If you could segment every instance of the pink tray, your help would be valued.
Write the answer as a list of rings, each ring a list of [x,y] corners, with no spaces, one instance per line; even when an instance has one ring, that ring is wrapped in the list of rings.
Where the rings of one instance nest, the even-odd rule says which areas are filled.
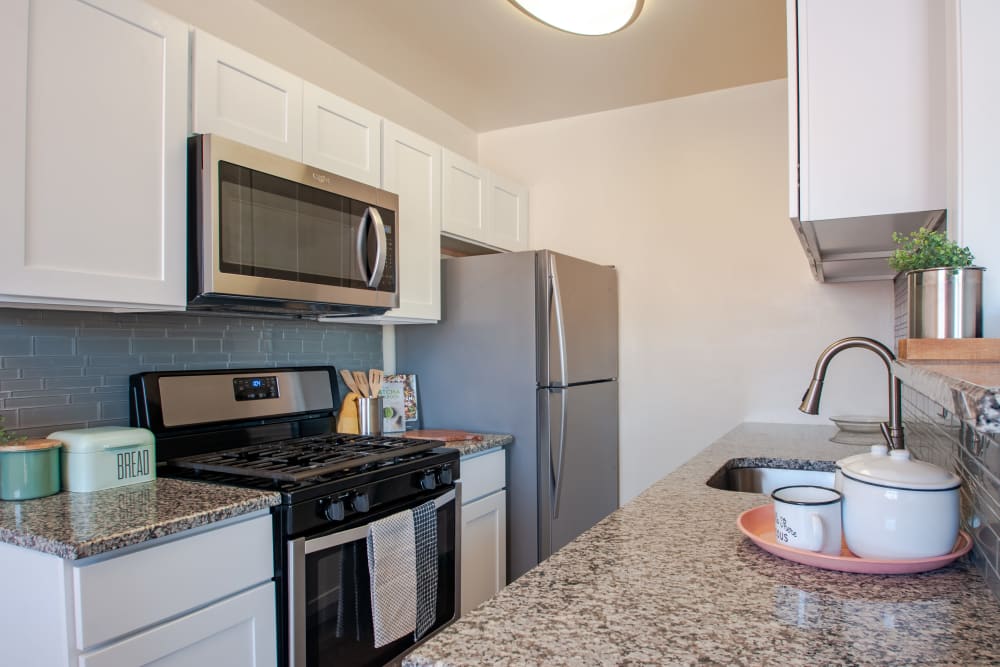
[[[900,574],[924,572],[939,568],[950,563],[968,552],[972,546],[972,540],[964,531],[960,532],[954,548],[950,553],[932,558],[899,560],[887,560],[859,558],[843,547],[840,555],[832,555],[803,550],[783,545],[777,542],[775,538],[773,505],[769,504],[743,512],[737,519],[737,525],[742,533],[767,552],[789,560],[820,568],[849,572],[875,574]]]

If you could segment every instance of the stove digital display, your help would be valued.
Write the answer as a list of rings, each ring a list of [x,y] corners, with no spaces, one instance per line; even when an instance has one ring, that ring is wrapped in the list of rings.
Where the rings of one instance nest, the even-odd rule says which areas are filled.
[[[278,385],[276,376],[262,376],[260,377],[245,377],[233,379],[234,393],[235,400],[239,402],[242,401],[266,399],[279,397]]]

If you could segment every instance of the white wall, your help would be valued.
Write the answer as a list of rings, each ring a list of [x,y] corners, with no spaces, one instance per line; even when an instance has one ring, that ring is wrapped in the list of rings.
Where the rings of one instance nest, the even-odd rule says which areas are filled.
[[[203,29],[292,73],[472,159],[476,158],[476,133],[449,115],[275,13],[251,0],[148,0],[152,4],[194,26]]]
[[[830,414],[886,412],[887,372],[874,355],[850,349],[831,365],[819,418],[796,412],[820,351],[833,340],[850,335],[869,335],[892,345],[892,283],[817,284],[787,217],[787,100],[785,79],[685,98],[480,134],[480,162],[530,186],[530,244],[618,266],[620,285],[621,367],[621,495],[625,502],[737,424],[746,420],[826,423]]]

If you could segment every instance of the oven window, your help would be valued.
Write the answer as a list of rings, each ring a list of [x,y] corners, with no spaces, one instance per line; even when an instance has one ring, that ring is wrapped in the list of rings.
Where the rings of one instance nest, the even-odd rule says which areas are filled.
[[[376,650],[374,644],[366,541],[362,539],[305,556],[306,617],[306,666],[313,667],[340,665],[382,665],[408,651],[415,643],[411,634]],[[455,502],[450,502],[438,509],[438,573],[437,610],[435,624],[429,634],[455,617],[455,557]]]
[[[356,257],[356,237],[366,204],[319,189],[229,163],[219,161],[220,200],[220,270],[227,273],[362,289],[366,288]],[[374,235],[369,234],[366,244],[369,266],[373,263],[376,249]],[[392,212],[379,208],[387,227],[395,220]]]

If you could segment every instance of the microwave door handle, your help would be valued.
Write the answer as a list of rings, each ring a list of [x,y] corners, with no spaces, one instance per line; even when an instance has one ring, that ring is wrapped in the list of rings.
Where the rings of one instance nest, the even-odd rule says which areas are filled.
[[[367,264],[367,250],[366,246],[367,234],[367,228],[371,221],[371,217],[369,212],[372,210],[369,206],[363,214],[359,223],[356,236],[356,258],[357,264],[362,280],[366,285],[370,283],[371,277],[368,271]]]
[[[376,235],[376,251],[375,266],[371,276],[367,283],[369,288],[376,288],[381,281],[385,268],[387,260],[387,237],[384,223],[378,210],[374,207],[368,207],[366,214],[370,216]]]

